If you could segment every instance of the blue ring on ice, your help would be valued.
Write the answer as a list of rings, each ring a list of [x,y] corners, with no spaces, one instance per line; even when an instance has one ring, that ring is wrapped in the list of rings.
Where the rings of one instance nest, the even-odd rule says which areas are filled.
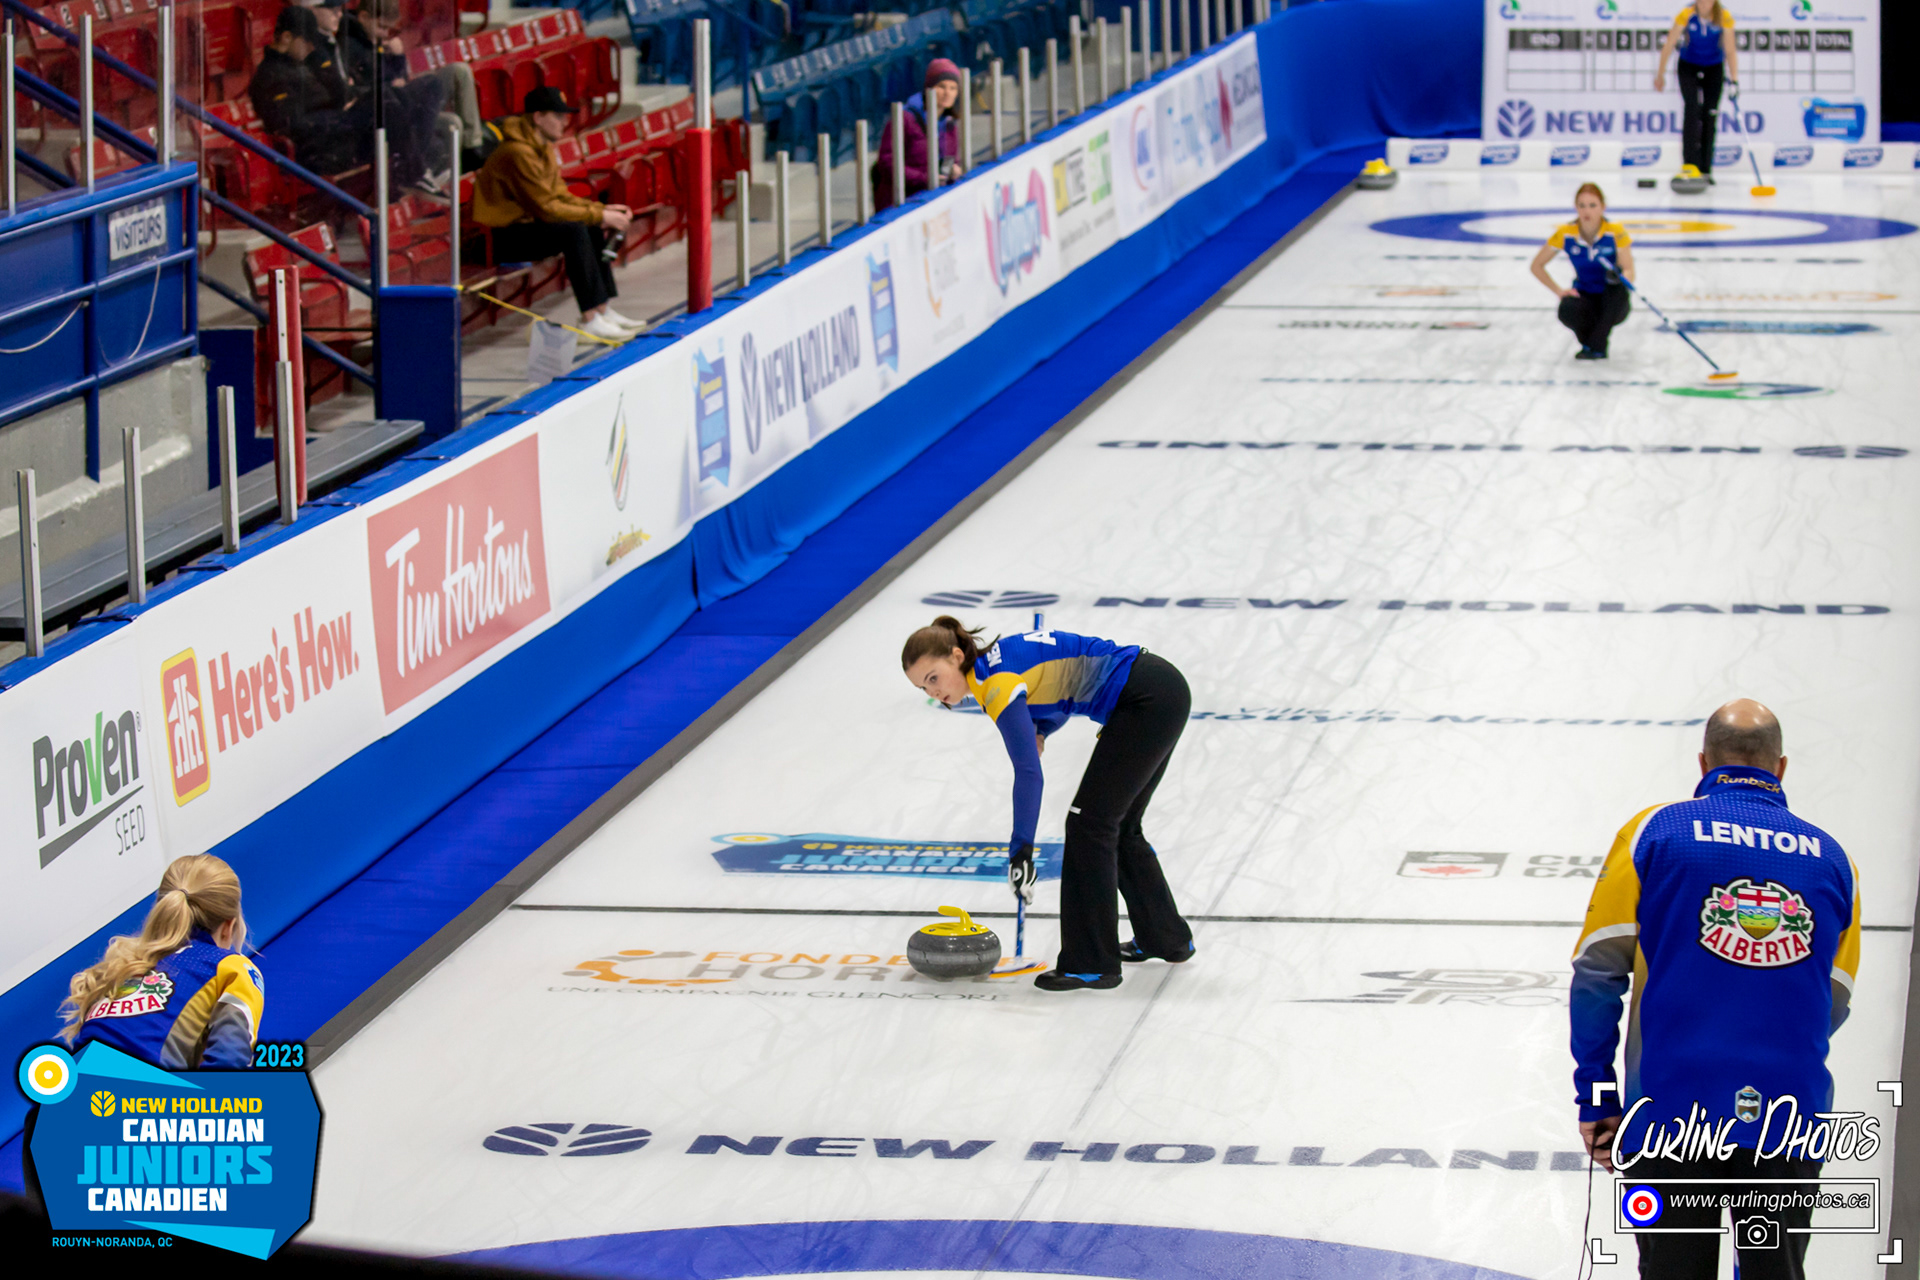
[[[520,1244],[453,1255],[451,1261],[519,1267],[556,1273],[656,1280],[729,1280],[744,1277],[883,1271],[1031,1272],[1127,1280],[1362,1280],[1520,1280],[1512,1273],[1401,1252],[1321,1241],[1212,1230],[1099,1223],[956,1220],[857,1220],[717,1226],[625,1233]]]
[[[1608,210],[1609,215],[1719,216],[1786,219],[1821,224],[1821,230],[1772,238],[1735,240],[1715,238],[1658,239],[1659,249],[1695,248],[1751,249],[1763,247],[1806,246],[1894,238],[1920,231],[1913,223],[1869,216],[1769,210],[1704,207],[1625,207]],[[1473,230],[1465,224],[1486,218],[1543,215],[1571,220],[1571,211],[1567,207],[1486,209],[1405,216],[1370,223],[1371,230],[1402,237],[1481,244],[1537,246],[1543,238],[1496,234]]]

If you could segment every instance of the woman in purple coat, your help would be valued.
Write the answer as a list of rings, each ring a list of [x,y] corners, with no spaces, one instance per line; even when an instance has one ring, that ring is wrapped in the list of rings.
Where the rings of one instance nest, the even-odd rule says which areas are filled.
[[[941,182],[950,182],[965,171],[958,155],[959,68],[949,59],[935,58],[927,67],[923,93],[915,94],[905,102],[903,147],[906,194],[910,197],[928,187],[928,148],[925,125],[926,97],[931,95],[939,113]],[[893,171],[892,128],[890,119],[881,132],[878,157],[871,171],[875,212],[889,208],[893,202]]]

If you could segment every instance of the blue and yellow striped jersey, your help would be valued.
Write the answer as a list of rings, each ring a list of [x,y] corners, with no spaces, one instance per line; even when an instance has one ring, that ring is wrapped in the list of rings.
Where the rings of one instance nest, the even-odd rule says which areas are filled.
[[[130,1055],[169,1070],[251,1067],[263,1005],[263,981],[257,968],[243,955],[220,948],[206,932],[196,930],[186,946],[161,960],[151,972],[129,979],[118,991],[90,1008],[77,1036],[76,1050],[89,1041],[99,1040]]]
[[[1589,244],[1581,238],[1577,222],[1568,222],[1554,231],[1546,243],[1552,248],[1565,251],[1576,273],[1575,287],[1582,293],[1601,293],[1607,288],[1609,270],[1619,272],[1618,250],[1630,246],[1631,238],[1621,224],[1603,220],[1593,243]]]
[[[1122,646],[1110,640],[1058,631],[1040,631],[999,639],[979,657],[967,675],[969,689],[984,711],[995,720],[1020,695],[1025,694],[1030,714],[1043,733],[1074,715],[1083,715],[1104,725],[1140,651],[1138,646]]]

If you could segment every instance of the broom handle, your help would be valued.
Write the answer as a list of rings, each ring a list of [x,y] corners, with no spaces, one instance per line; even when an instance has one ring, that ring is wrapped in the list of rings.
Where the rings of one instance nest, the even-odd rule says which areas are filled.
[[[1623,274],[1617,274],[1617,278],[1657,316],[1665,323],[1718,373],[1721,369],[1683,330],[1662,312],[1645,295],[1641,295],[1631,281]]]
[[[1015,956],[1024,957],[1025,896],[1016,893],[1016,943]],[[1044,612],[1036,611],[1034,615],[1033,628],[1036,632],[1044,631]]]
[[[1755,176],[1757,187],[1766,185],[1759,171],[1757,161],[1757,153],[1751,141],[1743,141],[1743,146],[1749,157]],[[1732,94],[1736,119],[1744,121],[1744,117],[1740,107],[1737,89]]]

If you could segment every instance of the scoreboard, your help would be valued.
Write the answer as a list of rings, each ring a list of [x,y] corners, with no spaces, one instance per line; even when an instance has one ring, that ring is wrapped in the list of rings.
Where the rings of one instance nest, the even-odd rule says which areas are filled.
[[[1646,11],[1623,12],[1637,0],[1560,0],[1487,0],[1482,138],[1491,139],[1602,137],[1628,141],[1679,138],[1682,116],[1675,55],[1669,62],[1666,90],[1656,92],[1653,81],[1662,45],[1681,6],[1678,0]],[[1850,142],[1879,141],[1879,0],[1763,0],[1731,4],[1740,77],[1740,113],[1736,117],[1730,92],[1721,97],[1720,138],[1731,141],[1741,136],[1784,142],[1818,138]]]

